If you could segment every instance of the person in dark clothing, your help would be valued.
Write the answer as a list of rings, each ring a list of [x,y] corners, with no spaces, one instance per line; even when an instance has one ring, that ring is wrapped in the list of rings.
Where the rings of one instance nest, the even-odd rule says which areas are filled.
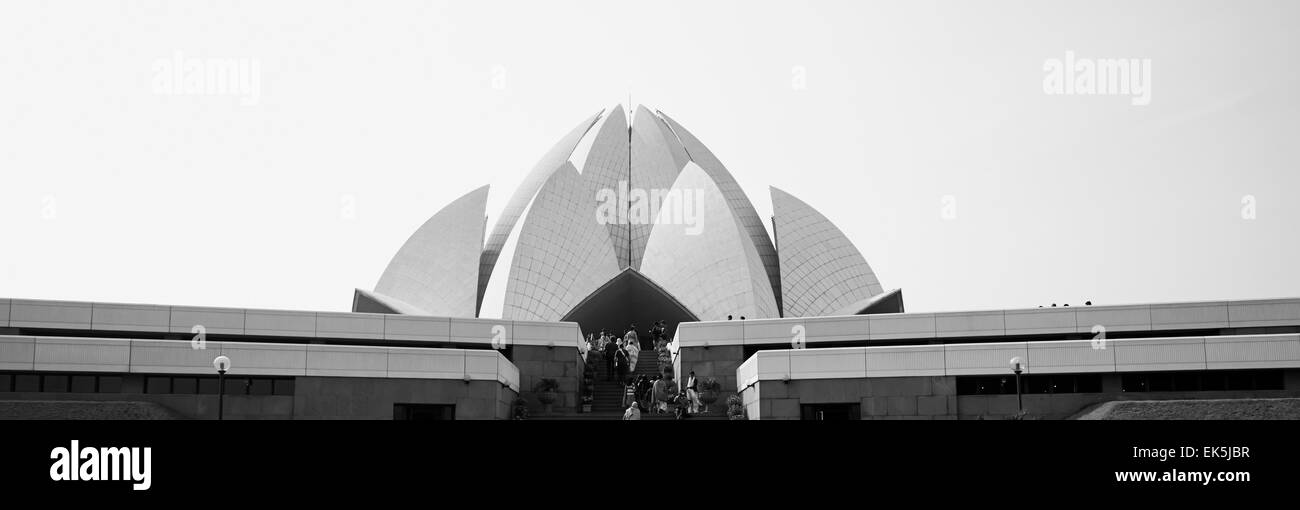
[[[653,350],[658,340],[662,334],[662,321],[655,321],[650,329],[650,333],[642,346],[643,350]]]
[[[615,341],[611,341],[605,344],[603,352],[606,364],[607,381],[614,381],[616,374],[616,352],[621,351]]]
[[[614,355],[618,380],[626,383],[630,360],[627,354],[623,349],[616,346]]]
[[[649,397],[648,400],[652,410],[657,413],[659,408],[658,404],[655,400],[654,386],[660,375],[656,375],[648,379],[647,383],[648,383],[646,392]]]
[[[638,376],[635,387],[636,387],[636,394],[638,401],[642,403],[642,412],[648,412],[649,408],[645,404],[650,401],[652,384],[646,375],[643,374]]]
[[[687,399],[685,395],[679,393],[677,396],[675,401],[677,406],[675,410],[675,419],[680,420],[686,419],[690,417],[690,415],[687,411]]]

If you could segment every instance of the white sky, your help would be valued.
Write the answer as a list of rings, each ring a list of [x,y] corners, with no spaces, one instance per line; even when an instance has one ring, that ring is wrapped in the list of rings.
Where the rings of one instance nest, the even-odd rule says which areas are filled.
[[[413,231],[443,205],[484,183],[492,184],[489,212],[494,215],[536,160],[582,118],[628,98],[668,113],[706,143],[743,185],[763,218],[770,216],[769,184],[816,206],[857,244],[887,288],[903,287],[909,312],[996,308],[1092,300],[1095,304],[1300,296],[1300,167],[1300,3],[1292,1],[1004,2],[825,2],[681,1],[232,2],[86,1],[0,2],[0,297],[14,297],[347,311],[354,287],[372,288],[390,258]],[[1044,59],[1063,58],[1068,49],[1081,58],[1150,58],[1153,101],[1142,108],[1119,96],[1047,96],[1042,89]],[[254,106],[228,96],[155,94],[153,65],[180,52],[188,58],[245,58],[260,65],[260,96]],[[1242,196],[1256,197],[1256,219],[1242,219]],[[944,195],[956,198],[956,219],[940,217]],[[793,67],[806,69],[806,89],[792,88]],[[504,68],[504,89],[493,88],[494,65]],[[340,214],[346,201],[356,204],[352,221]]]

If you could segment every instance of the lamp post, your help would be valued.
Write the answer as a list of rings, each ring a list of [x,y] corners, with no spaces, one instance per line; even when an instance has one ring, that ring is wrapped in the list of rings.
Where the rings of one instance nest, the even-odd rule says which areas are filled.
[[[1023,370],[1022,364],[1022,359],[1019,357],[1014,357],[1010,360],[1010,364],[1015,375],[1018,410],[1018,418],[1023,416],[1023,410],[1022,395],[1020,377]]]
[[[226,355],[220,355],[213,360],[213,365],[219,375],[219,402],[218,421],[223,420],[224,416],[224,376],[231,366],[231,361]]]

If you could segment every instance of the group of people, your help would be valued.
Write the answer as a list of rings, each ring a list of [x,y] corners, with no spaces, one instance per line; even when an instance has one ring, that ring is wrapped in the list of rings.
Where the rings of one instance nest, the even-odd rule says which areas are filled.
[[[610,329],[603,329],[597,334],[589,334],[586,340],[586,347],[589,363],[593,354],[597,354],[604,359],[606,380],[622,382],[626,390],[623,404],[628,406],[623,418],[629,420],[639,420],[642,412],[669,413],[669,404],[675,404],[675,411],[679,420],[704,409],[698,397],[698,383],[692,371],[680,390],[677,383],[663,374],[648,376],[643,374],[633,378],[628,375],[636,371],[642,352],[647,350],[656,353],[656,359],[650,361],[662,366],[671,362],[671,355],[668,351],[667,329],[663,320],[655,322],[645,335],[639,334],[635,322],[624,329],[621,335]]]
[[[639,420],[643,412],[653,412],[657,414],[667,413],[670,402],[675,404],[676,419],[684,419],[703,410],[703,406],[699,399],[697,378],[692,370],[684,387],[685,391],[679,392],[675,383],[670,379],[657,375],[651,378],[641,374],[630,386],[633,397],[624,414],[624,420]],[[652,403],[650,408],[646,407],[647,402]]]
[[[644,339],[637,332],[637,327],[634,322],[620,336],[607,329],[602,329],[598,336],[589,333],[586,346],[588,353],[594,351],[602,354],[605,362],[608,381],[626,381],[629,373],[636,370],[641,350],[666,350],[666,329],[662,320],[656,322]]]

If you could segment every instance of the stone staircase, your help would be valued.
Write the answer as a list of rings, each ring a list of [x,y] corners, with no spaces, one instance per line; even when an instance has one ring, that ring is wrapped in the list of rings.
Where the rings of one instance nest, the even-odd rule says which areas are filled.
[[[592,357],[591,365],[596,371],[596,382],[591,413],[581,413],[575,416],[565,416],[566,419],[621,419],[626,408],[624,404],[624,397],[625,387],[622,381],[610,381],[603,355],[597,354]],[[636,378],[643,374],[650,378],[658,373],[658,361],[654,351],[642,351],[650,356],[639,356],[636,369],[628,374],[628,378]]]
[[[631,377],[638,377],[645,374],[648,378],[653,378],[655,375],[660,374],[659,367],[659,363],[656,352],[652,350],[643,350],[639,356],[637,366],[635,371],[631,373]]]
[[[618,411],[620,419],[626,407],[623,403],[624,399],[625,387],[622,381],[609,381],[605,363],[603,359],[594,365],[598,368],[597,379],[592,408],[593,413],[610,412]],[[629,372],[628,377],[634,379],[642,375],[652,377],[658,372],[658,361],[655,356],[639,356],[636,371]]]
[[[591,365],[597,372],[595,389],[591,413],[582,413],[545,416],[531,416],[530,419],[589,420],[621,420],[626,409],[623,404],[625,387],[621,381],[609,381],[605,362],[601,355],[593,355]],[[639,356],[636,369],[628,374],[629,379],[644,375],[650,378],[661,373],[655,350],[642,350]],[[725,410],[716,402],[709,414],[697,414],[688,419],[726,420]],[[670,404],[667,413],[657,414],[652,411],[641,413],[642,420],[675,420],[674,405]]]
[[[625,409],[622,404],[624,387],[621,383],[607,380],[605,374],[601,373],[597,380],[592,405],[592,413],[603,412],[616,412],[620,413]],[[603,372],[604,367],[601,367]]]

